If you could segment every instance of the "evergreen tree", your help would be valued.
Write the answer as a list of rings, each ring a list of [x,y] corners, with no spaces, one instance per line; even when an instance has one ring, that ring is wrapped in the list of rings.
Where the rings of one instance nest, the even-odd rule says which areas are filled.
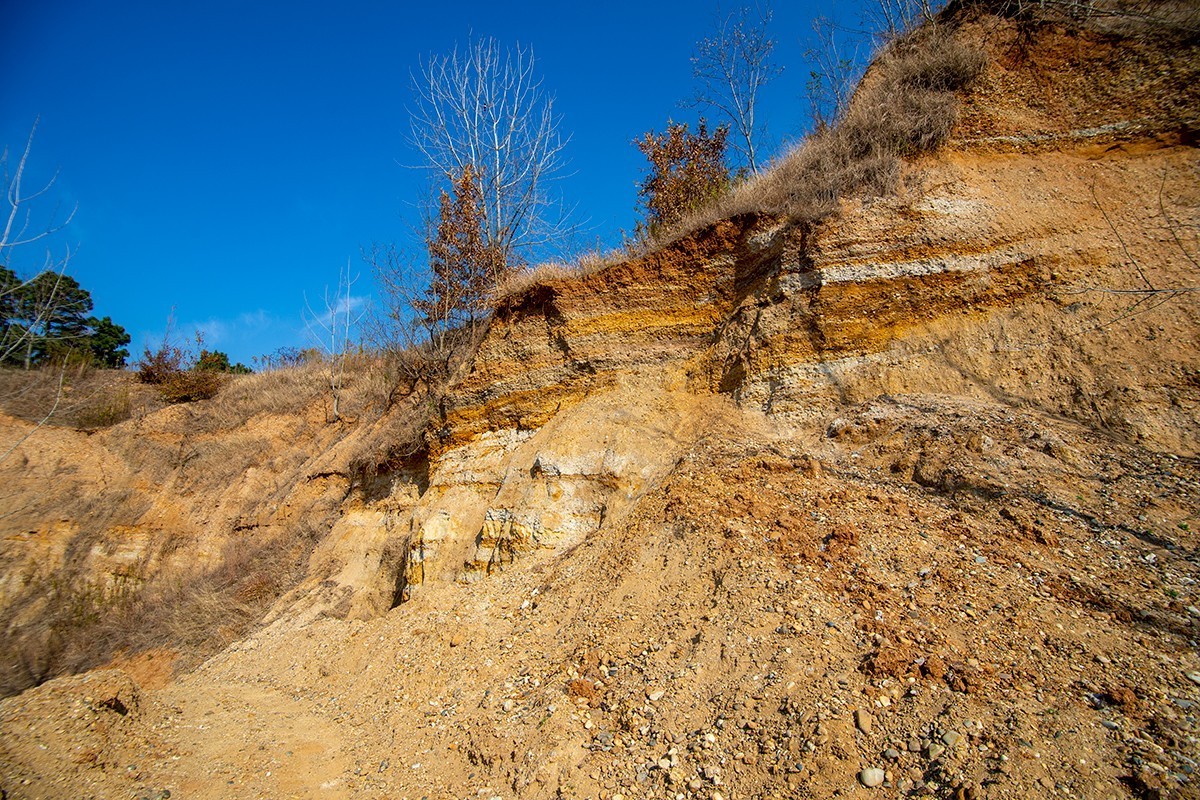
[[[27,369],[75,354],[85,354],[99,366],[123,368],[130,353],[123,347],[132,340],[126,330],[108,317],[100,319],[88,315],[94,309],[91,294],[69,275],[46,271],[24,282],[11,270],[0,266],[0,363],[23,366]]]
[[[93,358],[98,365],[106,367],[120,369],[125,367],[130,354],[124,347],[131,342],[131,337],[123,327],[114,323],[109,316],[100,319],[92,318],[87,322],[92,331],[88,342]]]

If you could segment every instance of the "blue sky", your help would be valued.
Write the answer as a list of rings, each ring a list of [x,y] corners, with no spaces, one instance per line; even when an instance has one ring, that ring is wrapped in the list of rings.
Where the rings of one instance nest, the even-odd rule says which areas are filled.
[[[58,181],[39,208],[78,206],[77,215],[53,246],[75,251],[68,272],[93,294],[97,315],[109,315],[133,334],[132,351],[160,338],[173,308],[178,333],[204,330],[207,345],[244,362],[282,346],[308,345],[301,317],[306,295],[315,302],[350,257],[359,280],[354,293],[369,300],[372,279],[358,252],[373,242],[407,243],[426,180],[407,138],[411,74],[428,55],[446,52],[472,35],[532,46],[545,87],[555,95],[571,166],[559,189],[587,230],[572,246],[613,247],[636,222],[636,189],[645,161],[630,142],[641,133],[695,115],[677,104],[693,91],[689,58],[696,41],[712,29],[716,2],[607,2],[570,8],[564,3],[411,3],[358,1],[277,3],[11,0],[0,5],[0,144],[19,149],[40,115],[27,181],[30,188],[59,171]],[[853,27],[861,13],[856,0],[837,5],[775,2],[773,30],[783,74],[765,93],[761,108],[776,140],[802,134],[807,120],[805,49],[811,45],[811,18],[833,13]],[[28,274],[42,253],[28,252],[11,266]]]

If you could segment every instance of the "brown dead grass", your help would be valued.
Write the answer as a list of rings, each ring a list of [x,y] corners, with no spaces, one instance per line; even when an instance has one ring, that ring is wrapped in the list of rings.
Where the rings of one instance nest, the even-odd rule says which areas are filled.
[[[51,576],[28,575],[24,577],[28,606],[13,608],[14,615],[37,615],[37,624],[0,630],[0,696],[11,695],[60,675],[84,671],[119,659],[127,662],[146,652],[177,653],[170,661],[174,669],[186,669],[251,632],[274,602],[302,579],[312,550],[329,527],[307,518],[294,529],[272,538],[229,541],[215,567],[160,577],[144,585],[135,573],[110,585],[100,585],[81,577],[59,572]]]
[[[155,391],[138,383],[132,373],[120,370],[98,369],[83,364],[64,369],[50,366],[29,370],[0,368],[0,411],[13,417],[35,423],[46,419],[46,424],[92,430],[110,426],[161,408],[163,403]],[[60,377],[62,381],[61,398],[59,394]]]
[[[532,268],[511,273],[494,291],[496,302],[518,295],[533,287],[558,280],[589,275],[625,260],[630,256],[632,250],[628,247],[607,251],[591,251],[578,255],[572,262],[548,262]]]
[[[800,222],[816,221],[835,212],[841,199],[853,196],[878,196],[890,194],[897,186],[902,160],[936,149],[946,141],[958,117],[958,100],[955,93],[969,84],[984,68],[985,58],[979,49],[957,38],[949,27],[929,24],[888,45],[874,61],[859,86],[846,114],[833,126],[817,131],[765,172],[738,186],[731,194],[687,219],[657,242],[661,246],[722,219],[743,214],[766,214],[784,216]]]

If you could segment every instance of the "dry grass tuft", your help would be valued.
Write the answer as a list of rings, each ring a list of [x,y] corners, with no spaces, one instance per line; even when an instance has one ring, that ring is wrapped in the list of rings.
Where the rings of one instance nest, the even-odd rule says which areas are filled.
[[[301,414],[321,396],[322,392],[328,392],[328,365],[321,360],[312,360],[296,365],[252,374],[231,376],[226,387],[210,405],[208,411],[223,429],[231,429],[244,424],[260,414]]]
[[[132,373],[120,370],[99,369],[86,365],[76,365],[63,371],[59,367],[47,366],[27,371],[19,369],[0,369],[0,411],[13,417],[35,423],[40,422],[53,408],[54,412],[45,424],[85,429],[105,428],[162,407],[163,403],[156,392],[138,383]],[[58,394],[60,377],[62,381],[61,398]]]
[[[523,293],[534,287],[558,280],[578,277],[591,274],[628,259],[631,253],[630,247],[606,251],[595,250],[580,254],[571,262],[550,262],[538,265],[533,268],[512,273],[495,290],[495,298],[497,302]]]

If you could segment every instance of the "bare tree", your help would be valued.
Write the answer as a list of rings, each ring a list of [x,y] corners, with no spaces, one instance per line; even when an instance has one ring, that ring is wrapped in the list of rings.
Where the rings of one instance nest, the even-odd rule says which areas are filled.
[[[783,70],[772,60],[775,42],[768,34],[772,13],[767,4],[752,7],[743,6],[731,13],[722,16],[719,10],[714,34],[699,41],[692,56],[693,74],[700,86],[690,104],[716,111],[728,118],[734,133],[734,149],[741,154],[747,168],[756,174],[759,163],[759,140],[763,133],[763,126],[756,117],[759,91]]]
[[[57,178],[57,172],[39,189],[27,192],[23,183],[39,119],[35,119],[24,147],[13,166],[7,146],[0,154],[0,172],[4,193],[3,228],[0,232],[0,364],[22,350],[27,356],[38,331],[44,331],[55,316],[61,303],[60,287],[63,283],[71,252],[68,246],[61,257],[56,257],[48,244],[52,237],[69,225],[75,215],[75,207],[61,219],[57,205],[41,222],[35,221],[35,204],[50,192]],[[47,413],[28,431],[0,454],[0,462],[4,461],[23,443],[50,420],[56,411],[62,398],[67,365],[65,359],[60,367],[55,398]],[[33,275],[22,280],[13,258],[30,250],[30,245],[46,244],[44,253],[36,258],[41,267],[27,271]],[[22,324],[11,324],[13,315],[23,313]],[[50,291],[34,291],[50,286]]]
[[[810,68],[806,91],[809,100],[812,125],[817,129],[832,126],[844,113],[863,74],[869,59],[870,47],[861,32],[843,30],[829,18],[815,18],[812,23],[815,42],[805,53]]]
[[[362,313],[356,313],[355,305],[351,290],[357,279],[351,276],[349,258],[344,272],[340,272],[337,287],[332,296],[327,286],[323,296],[322,309],[315,311],[306,296],[304,318],[307,330],[314,343],[320,350],[328,363],[328,379],[332,401],[331,419],[336,422],[341,419],[341,400],[352,330],[362,317]]]
[[[32,191],[25,191],[24,181],[34,138],[39,121],[35,119],[24,147],[13,165],[7,146],[0,155],[0,175],[3,181],[5,209],[0,237],[0,312],[4,317],[0,334],[0,363],[15,353],[29,348],[32,338],[53,317],[62,297],[58,291],[71,256],[70,248],[66,247],[62,256],[55,256],[48,244],[53,236],[64,229],[74,219],[74,208],[60,220],[60,210],[57,206],[39,222],[35,212],[38,201],[49,193],[57,179],[57,172],[41,187]],[[40,243],[47,245],[44,252],[36,258],[37,267],[24,271],[32,277],[20,279],[14,259]],[[23,307],[22,312],[24,325],[7,325],[19,298]],[[51,287],[51,291],[32,291],[36,280],[41,287]]]
[[[413,77],[415,106],[411,111],[411,141],[444,184],[452,184],[469,170],[479,183],[482,200],[484,241],[511,265],[530,255],[562,232],[566,223],[561,204],[550,194],[550,183],[561,175],[564,165],[563,150],[567,142],[560,133],[561,118],[554,113],[554,98],[545,91],[536,72],[532,49],[520,47],[505,52],[494,38],[473,40],[446,55],[430,58]]]
[[[876,38],[882,43],[893,41],[922,22],[933,17],[944,3],[942,0],[873,0],[864,11],[864,22],[867,29],[875,31]]]

